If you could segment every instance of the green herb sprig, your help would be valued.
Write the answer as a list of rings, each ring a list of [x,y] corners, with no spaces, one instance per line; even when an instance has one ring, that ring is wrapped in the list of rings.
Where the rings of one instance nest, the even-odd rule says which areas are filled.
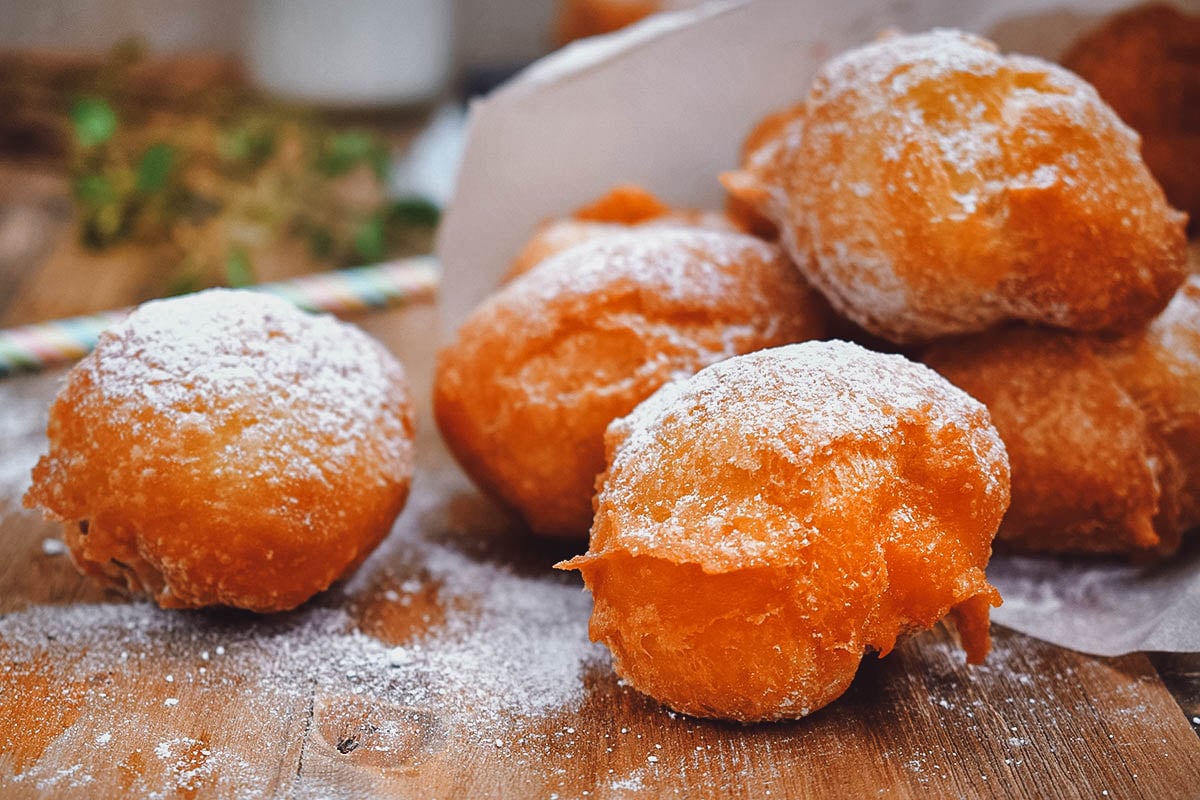
[[[127,46],[114,54],[99,85],[109,90],[79,94],[68,112],[72,143],[70,175],[83,243],[97,251],[125,243],[161,246],[169,255],[170,291],[185,291],[215,284],[242,286],[256,282],[256,259],[272,250],[299,250],[321,266],[337,267],[374,262],[402,254],[427,251],[440,214],[437,206],[421,198],[392,199],[386,190],[392,164],[392,149],[385,137],[366,128],[340,128],[327,124],[315,114],[275,104],[247,92],[227,92],[193,114],[156,112],[139,107],[121,87],[122,72],[138,62],[140,51]]]

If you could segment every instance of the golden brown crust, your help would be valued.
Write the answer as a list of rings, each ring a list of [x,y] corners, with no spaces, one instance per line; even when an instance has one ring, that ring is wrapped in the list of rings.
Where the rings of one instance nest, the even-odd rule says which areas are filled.
[[[605,222],[630,226],[649,221],[668,214],[673,210],[651,192],[635,184],[619,184],[597,199],[575,210],[572,214],[573,218],[580,221]]]
[[[1098,349],[1107,366],[1145,414],[1148,427],[1169,450],[1171,462],[1178,466],[1180,487],[1169,500],[1177,515],[1176,530],[1187,531],[1200,525],[1200,276],[1191,276],[1161,315],[1143,331],[1111,343],[1100,343]]]
[[[1200,120],[1195,112],[1200,103],[1200,63],[1195,54],[1200,51],[1200,15],[1191,14],[1171,5],[1156,3],[1142,5],[1115,16],[1077,41],[1063,58],[1063,64],[1092,84],[1122,119],[1140,134],[1146,164],[1162,186],[1169,201],[1191,215],[1193,230],[1200,212]]]
[[[539,225],[511,263],[502,280],[502,284],[513,280],[552,256],[586,241],[626,230],[626,226],[619,224],[565,218],[545,221]]]
[[[466,471],[481,487],[517,511],[538,534],[583,538],[590,526],[594,477],[603,467],[603,431],[612,419],[627,412],[666,381],[688,375],[718,359],[775,345],[824,335],[824,308],[777,248],[752,237],[734,233],[677,228],[638,228],[572,248],[516,279],[478,308],[440,356],[435,384],[434,411],[443,436]]]
[[[808,342],[730,359],[666,387],[610,426],[606,436],[608,468],[601,480],[589,552],[560,566],[580,569],[593,595],[592,637],[609,645],[619,673],[641,690],[676,710],[695,715],[749,721],[801,717],[838,697],[850,683],[865,649],[887,653],[907,631],[928,628],[957,607],[960,632],[973,662],[988,652],[987,616],[1000,599],[983,575],[994,535],[1008,502],[1008,465],[1001,442],[983,407],[931,371],[897,356],[881,355],[844,342]]]
[[[1200,277],[1189,277],[1164,312],[1145,329],[1114,340],[1034,329],[1018,329],[941,343],[925,351],[926,362],[987,405],[1008,447],[1013,473],[1012,505],[997,539],[1027,551],[1125,554],[1137,557],[1168,555],[1176,550],[1184,533],[1200,524]]]
[[[996,539],[1027,551],[1144,555],[1165,555],[1176,551],[1184,533],[1200,525],[1200,277],[1192,276],[1147,329],[1114,340],[1042,330],[1015,330],[938,344],[925,353],[926,362],[988,406],[1013,463],[1013,503]]]
[[[763,164],[750,159],[726,186],[780,226],[782,243],[802,270],[839,311],[872,332],[901,343],[983,330],[1011,318],[1082,331],[1128,330],[1146,322],[1164,307],[1185,272],[1184,215],[1171,209],[1139,156],[1137,139],[1086,83],[1063,69],[1030,57],[998,55],[991,43],[958,32],[936,31],[920,35],[889,38],[835,58],[819,72],[800,120],[781,128],[775,154]]]
[[[1007,447],[1012,468],[1012,503],[996,539],[1019,549],[1034,552],[1129,553],[1172,551],[1179,543],[1179,530],[1174,520],[1160,516],[1162,492],[1176,473],[1171,455],[1149,425],[1145,412],[1096,353],[1096,342],[1087,337],[1044,330],[1020,328],[936,345],[924,354],[926,363],[986,405]]]
[[[755,125],[744,141],[741,150],[741,169],[724,173],[719,177],[728,193],[725,211],[742,229],[769,240],[778,240],[779,229],[772,217],[776,217],[785,200],[775,188],[782,185],[780,171],[784,166],[782,155],[786,148],[794,146],[802,132],[805,113],[803,103],[767,115]]]
[[[626,230],[630,227],[695,227],[714,230],[750,232],[731,214],[695,209],[673,209],[648,190],[633,184],[620,184],[590,203],[575,210],[569,217],[547,220],[540,224],[512,262],[501,282],[507,283],[552,256],[583,242]]]
[[[356,567],[387,533],[406,499],[412,472],[413,413],[402,368],[367,335],[334,320],[306,315],[280,300],[245,293],[211,292],[147,305],[102,335],[95,351],[71,371],[49,414],[49,453],[38,462],[25,503],[64,523],[66,540],[79,569],[114,587],[148,593],[163,607],[235,606],[261,612],[293,608]]]

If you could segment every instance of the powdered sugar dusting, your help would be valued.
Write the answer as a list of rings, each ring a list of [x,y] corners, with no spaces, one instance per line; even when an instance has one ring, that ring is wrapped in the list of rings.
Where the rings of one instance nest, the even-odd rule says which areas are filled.
[[[610,477],[601,496],[624,508],[640,508],[638,479],[674,470],[664,460],[678,457],[674,430],[707,431],[704,436],[694,435],[693,447],[704,448],[714,463],[733,458],[735,467],[756,472],[761,459],[770,457],[802,471],[835,447],[850,446],[870,451],[897,438],[900,426],[917,419],[935,435],[945,426],[957,427],[975,451],[989,497],[1006,493],[1007,463],[1004,448],[982,405],[932,371],[900,356],[873,353],[851,343],[834,341],[788,345],[726,360],[703,370],[690,379],[665,386],[627,416],[614,422],[608,431],[612,442]],[[677,531],[668,523],[649,522],[643,527],[622,531],[622,542],[634,552],[642,546],[652,549],[660,536],[671,535],[674,547],[687,547],[695,532]],[[726,557],[754,564],[780,544],[753,539],[720,537],[718,544],[739,548]],[[715,516],[725,521],[740,516],[739,510],[722,507]],[[692,553],[700,563],[708,563],[713,555],[702,550]],[[788,537],[804,544],[804,532],[798,529]],[[707,502],[702,498],[683,497],[678,503]],[[738,447],[737,442],[753,442],[754,446]],[[728,496],[711,502],[730,503]]]
[[[1148,246],[1137,249],[1139,237],[1153,242],[1174,212],[1162,205],[1140,157],[1137,137],[1083,80],[1057,65],[1032,57],[1000,54],[991,42],[957,31],[941,29],[909,36],[892,36],[844,53],[822,67],[805,102],[807,116],[800,141],[787,150],[778,176],[751,161],[767,183],[782,183],[788,204],[774,212],[784,244],[804,273],[843,313],[877,334],[901,343],[981,330],[1009,318],[1082,329],[1089,314],[1119,306],[1143,293],[1154,293],[1155,276],[1176,267]],[[1068,272],[1044,268],[1054,258],[1028,243],[1058,236],[1070,239],[1071,226],[1097,209],[1120,219],[1135,257],[1115,256],[1091,292],[1066,293],[1057,285]],[[1057,213],[1027,219],[1025,204],[1030,197],[1048,198]]]
[[[766,350],[717,363],[697,374],[690,382],[676,383],[660,391],[618,424],[629,434],[628,445],[636,450],[638,437],[645,439],[655,420],[661,420],[689,402],[695,402],[698,411],[712,413],[719,403],[738,397],[757,399],[764,407],[751,417],[738,416],[740,426],[770,440],[802,423],[805,433],[806,456],[848,435],[886,437],[895,426],[896,417],[911,408],[930,413],[930,424],[937,427],[978,414],[983,406],[930,370],[901,356],[871,352],[847,341],[805,342]],[[788,454],[788,461],[797,461],[797,454]],[[790,413],[777,413],[784,407]]]
[[[996,173],[1002,162],[1001,128],[994,109],[970,92],[939,93],[938,99],[948,105],[949,111],[927,109],[909,96],[915,93],[922,98],[921,87],[947,81],[949,76],[961,73],[994,80],[1005,68],[1005,61],[990,42],[958,31],[936,30],[921,35],[892,37],[845,53],[825,65],[813,89],[811,104],[843,102],[843,96],[852,97],[865,121],[874,117],[888,120],[889,128],[870,125],[873,135],[886,134],[881,144],[885,160],[898,161],[907,143],[932,137],[934,148],[942,163],[960,175],[986,177]],[[955,198],[968,217],[981,202],[972,192],[959,192]]]
[[[215,430],[240,420],[249,420],[251,430],[229,442],[228,462],[242,469],[256,461],[241,449],[254,449],[269,441],[283,469],[311,474],[346,463],[372,435],[372,428],[396,417],[392,384],[401,369],[391,357],[381,357],[382,348],[362,332],[327,315],[307,315],[282,299],[255,293],[215,289],[180,298],[147,303],[101,336],[95,352],[81,363],[98,390],[101,402],[128,415],[129,430],[137,436],[146,410],[169,420],[174,427]],[[401,462],[407,454],[395,449],[388,461]],[[320,444],[296,438],[305,432],[321,439]],[[406,437],[393,435],[385,439],[396,444]]]
[[[1200,275],[1191,275],[1185,282],[1160,316],[1154,320],[1148,328],[1148,337],[1157,338],[1160,349],[1182,363],[1193,374],[1200,370]]]
[[[898,94],[906,93],[928,70],[942,72],[969,72],[982,75],[995,72],[999,53],[994,44],[980,37],[960,31],[941,28],[916,35],[887,35],[872,43],[846,51],[831,59],[823,66],[813,94],[814,99],[822,98],[826,93],[856,92],[866,84],[884,86]],[[909,68],[917,64],[915,76]]]
[[[638,228],[586,242],[546,260],[532,270],[547,275],[528,282],[543,303],[558,298],[567,293],[586,293],[611,284],[622,276],[647,284],[647,294],[657,294],[670,303],[699,298],[701,302],[740,290],[744,283],[738,272],[730,267],[751,260],[768,262],[782,257],[776,248],[760,239],[739,233],[663,225]]]
[[[279,765],[256,762],[246,746],[206,740],[197,724],[215,698],[232,693],[241,699],[231,708],[249,716],[279,717],[282,709],[314,708],[310,731],[294,728],[284,735],[317,739],[334,736],[327,744],[302,743],[303,748],[339,746],[341,754],[356,749],[390,760],[422,758],[422,751],[412,751],[414,737],[435,736],[463,753],[482,736],[490,748],[519,758],[544,746],[535,730],[548,715],[576,714],[585,697],[584,674],[609,672],[607,650],[587,640],[588,599],[575,581],[559,573],[519,574],[500,564],[479,560],[451,544],[423,539],[412,526],[402,526],[360,575],[348,598],[333,591],[298,611],[266,617],[165,611],[147,603],[35,607],[0,618],[0,644],[26,656],[0,667],[0,687],[7,684],[5,673],[44,653],[60,684],[83,688],[88,717],[63,733],[52,745],[68,752],[112,747],[116,755],[84,763],[70,775],[60,775],[47,757],[0,781],[42,789],[81,785],[79,781],[111,780],[111,758],[125,757],[131,742],[143,742],[139,759],[152,797],[174,796],[175,790],[224,790],[222,796],[277,796],[267,789]],[[435,589],[437,615],[412,634],[392,642],[368,633],[358,604],[364,601],[383,611],[408,608],[402,601]],[[387,570],[411,561],[420,565],[419,575],[389,584],[395,601],[367,587]],[[137,685],[156,682],[161,687],[145,693]]]

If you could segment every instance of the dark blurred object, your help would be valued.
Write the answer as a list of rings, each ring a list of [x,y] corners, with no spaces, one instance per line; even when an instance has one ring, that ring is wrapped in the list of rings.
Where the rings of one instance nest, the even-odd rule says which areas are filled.
[[[1063,58],[1063,64],[1089,81],[1126,122],[1142,135],[1144,160],[1163,187],[1169,201],[1190,215],[1189,230],[1194,235],[1200,228],[1200,34],[1200,17],[1167,5],[1150,3],[1116,15],[1075,43]]]
[[[467,99],[486,95],[501,86],[527,66],[527,61],[509,64],[480,66],[471,68],[466,71],[461,80],[458,92],[462,98]]]
[[[616,31],[661,10],[664,4],[661,0],[560,0],[554,35],[556,45],[561,46],[577,39]]]

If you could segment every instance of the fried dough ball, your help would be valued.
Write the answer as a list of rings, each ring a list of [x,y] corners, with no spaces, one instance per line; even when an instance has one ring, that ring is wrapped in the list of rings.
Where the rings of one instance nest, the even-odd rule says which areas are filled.
[[[1091,83],[1122,119],[1141,135],[1144,160],[1164,189],[1168,201],[1189,213],[1194,232],[1200,212],[1200,118],[1195,110],[1200,106],[1200,63],[1195,54],[1200,51],[1200,16],[1166,4],[1145,4],[1114,16],[1094,31],[1080,39],[1063,58],[1063,64]]]
[[[725,173],[720,178],[728,192],[725,213],[745,230],[770,240],[778,240],[779,227],[764,212],[773,204],[781,204],[783,199],[778,188],[783,185],[783,176],[778,172],[782,165],[782,151],[794,143],[802,133],[805,114],[804,104],[769,114],[757,123],[743,143],[740,156],[741,171]]]
[[[1163,488],[1177,473],[1166,447],[1150,428],[1146,415],[1095,351],[1095,343],[1085,336],[1035,329],[1016,329],[933,346],[925,355],[926,363],[986,405],[1006,444],[1012,468],[1012,503],[997,538],[1019,550],[1040,552],[1124,553],[1175,549],[1179,533],[1172,521],[1158,515]]]
[[[527,272],[542,262],[576,245],[598,238],[627,230],[627,226],[621,224],[579,220],[571,218],[545,220],[537,228],[510,265],[501,283],[506,283]]]
[[[1115,341],[1036,329],[1018,329],[936,345],[925,353],[925,362],[987,405],[1007,446],[1012,468],[1012,503],[997,539],[1024,551],[1117,554],[1141,556],[1166,555],[1178,549],[1183,532],[1200,524],[1200,278],[1192,277],[1149,328]]]
[[[545,221],[539,226],[511,264],[502,282],[510,281],[548,258],[585,241],[624,231],[633,226],[677,227],[696,227],[715,230],[737,231],[742,229],[734,218],[718,212],[693,209],[673,209],[646,189],[632,184],[621,184],[591,203],[576,210],[570,217]]]
[[[672,209],[651,192],[635,184],[620,184],[592,202],[574,211],[572,217],[580,221],[603,222],[625,225],[635,225],[665,216],[671,213]]]
[[[516,511],[536,534],[584,538],[591,523],[595,477],[604,467],[603,434],[610,421],[625,413],[667,381],[687,376],[714,361],[770,346],[822,336],[825,330],[825,308],[777,248],[747,235],[695,229],[640,228],[580,245],[544,262],[500,290],[472,314],[440,356],[435,382],[434,412],[444,438],[466,472],[488,493]]]
[[[973,664],[982,661],[989,648],[988,613],[1001,598],[984,576],[993,537],[1009,500],[1009,469],[1003,445],[983,406],[922,365],[837,341],[790,345],[730,359],[663,388],[606,431],[607,471],[600,480],[589,552],[559,566],[581,571],[595,601],[590,636],[612,649],[616,671],[638,689],[679,712],[746,722],[802,717],[834,700],[847,689],[866,650],[887,654],[903,633],[929,628],[954,610],[964,648]]]
[[[988,329],[1005,320],[1026,320],[1079,331],[1128,330],[1147,322],[1164,307],[1183,278],[1185,266],[1184,215],[1170,208],[1140,157],[1137,138],[1080,78],[1056,66],[1028,56],[1001,56],[990,42],[955,31],[937,30],[926,34],[888,38],[837,57],[820,70],[799,119],[781,127],[776,145],[756,149],[774,155],[725,178],[726,187],[780,226],[782,243],[802,271],[839,311],[870,331],[899,344]]]
[[[80,570],[106,585],[148,594],[162,607],[185,608],[222,604],[261,612],[291,609],[354,569],[386,535],[406,500],[413,469],[413,413],[403,369],[384,348],[357,329],[326,316],[307,315],[283,300],[256,293],[217,290],[146,304],[102,334],[94,351],[72,370],[50,410],[49,451],[37,464],[24,503],[65,524],[65,539]]]
[[[1100,353],[1121,384],[1145,414],[1149,429],[1166,444],[1181,475],[1182,486],[1176,501],[1168,500],[1168,505],[1177,507],[1176,531],[1187,531],[1200,526],[1200,276],[1192,275],[1184,284],[1163,313],[1145,330],[1112,343],[1102,343]],[[1163,538],[1168,541],[1178,539],[1178,534],[1166,533]]]

